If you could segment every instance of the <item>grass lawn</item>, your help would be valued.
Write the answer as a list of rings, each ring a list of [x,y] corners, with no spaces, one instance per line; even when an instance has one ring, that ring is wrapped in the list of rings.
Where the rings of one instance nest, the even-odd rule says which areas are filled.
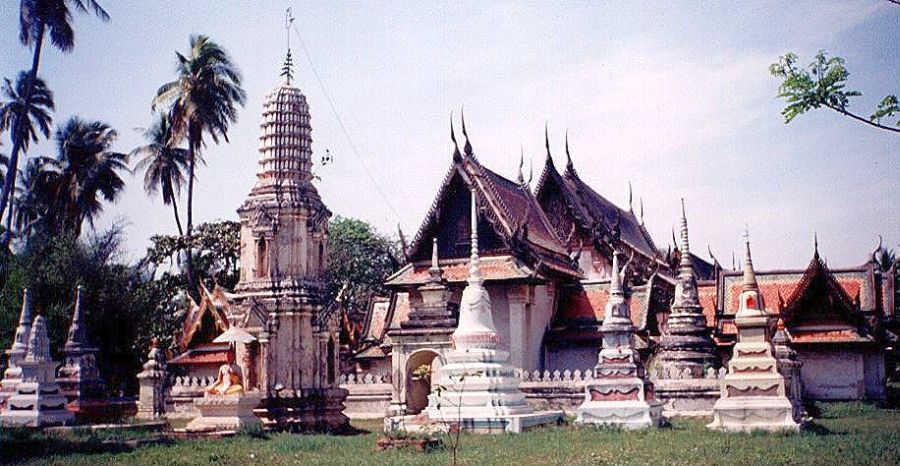
[[[474,466],[521,464],[526,465],[825,465],[900,465],[900,410],[880,408],[864,403],[816,404],[816,422],[802,434],[723,434],[706,430],[703,421],[675,421],[671,427],[634,432],[566,426],[541,429],[523,434],[486,436],[464,435],[460,452],[460,464]],[[96,466],[105,465],[272,465],[445,465],[449,463],[449,452],[445,450],[429,453],[406,451],[376,452],[375,447],[380,422],[356,422],[355,427],[370,432],[352,436],[342,436],[272,434],[263,439],[244,436],[221,440],[191,440],[139,447],[129,451],[109,452],[101,436],[84,434],[62,437],[51,437],[21,432],[0,432],[0,464]]]

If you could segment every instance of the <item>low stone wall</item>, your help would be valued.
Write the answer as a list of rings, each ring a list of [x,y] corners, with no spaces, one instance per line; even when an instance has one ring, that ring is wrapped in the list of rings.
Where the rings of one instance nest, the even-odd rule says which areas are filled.
[[[205,391],[215,382],[215,377],[177,376],[171,379],[169,391],[171,403],[167,403],[166,416],[169,418],[178,419],[195,418],[201,414],[194,405],[194,400],[203,396]]]
[[[344,414],[351,419],[374,419],[386,417],[391,399],[392,387],[391,378],[388,374],[374,375],[369,373],[364,375],[351,374],[340,376],[340,387],[348,390],[348,395],[344,402],[345,407]]]
[[[525,393],[527,401],[537,410],[562,410],[569,415],[574,415],[576,410],[585,399],[584,389],[585,383],[592,377],[592,370],[567,370],[561,371],[557,370],[552,372],[548,371],[519,372],[520,381],[520,390]]]

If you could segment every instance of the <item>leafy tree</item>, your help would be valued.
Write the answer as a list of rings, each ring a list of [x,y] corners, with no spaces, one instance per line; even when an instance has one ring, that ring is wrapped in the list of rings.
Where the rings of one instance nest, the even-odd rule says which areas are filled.
[[[360,220],[338,216],[330,221],[327,254],[328,294],[333,299],[343,289],[342,298],[344,307],[348,310],[351,320],[357,322],[364,318],[369,297],[374,293],[384,293],[383,282],[393,272],[399,268],[401,255],[397,243],[386,237],[377,233],[371,225]]]
[[[176,235],[155,235],[151,237],[151,246],[142,262],[148,269],[151,276],[171,280],[182,289],[187,286],[187,278],[181,268],[180,253],[190,248],[198,252],[193,257],[194,265],[193,269],[206,279],[211,286],[214,282],[232,291],[239,280],[240,264],[240,223],[233,221],[219,221],[200,224],[196,232],[189,240],[185,237]]]
[[[191,237],[193,230],[193,195],[196,165],[201,148],[205,146],[205,135],[218,145],[220,138],[228,142],[227,133],[230,125],[237,121],[237,105],[245,105],[246,93],[241,86],[241,76],[237,66],[222,47],[203,35],[190,37],[190,53],[186,56],[176,52],[178,62],[175,80],[160,86],[152,104],[153,111],[160,105],[169,105],[168,111],[173,133],[176,138],[188,140],[188,169],[186,221],[186,236]],[[197,300],[199,296],[192,258],[193,251],[189,248],[187,252],[187,275],[190,293]]]
[[[72,18],[70,7],[86,13],[90,11],[103,20],[108,20],[109,16],[96,0],[20,0],[20,18],[19,40],[24,46],[33,46],[32,63],[28,79],[22,93],[23,100],[20,112],[30,107],[38,81],[38,73],[45,35],[49,32],[51,43],[63,52],[70,52],[74,47],[74,31],[71,24]],[[7,170],[0,196],[0,218],[2,218],[8,205],[11,194],[16,185],[16,178],[18,174],[18,157],[25,139],[18,139],[13,141],[9,165],[11,169]],[[24,123],[26,119],[21,113],[16,125]],[[13,134],[21,134],[20,129],[14,128]]]
[[[171,205],[179,235],[184,236],[176,199],[185,183],[185,172],[189,167],[188,150],[178,146],[178,140],[174,135],[167,113],[161,113],[155,125],[143,133],[149,143],[132,150],[131,156],[143,157],[138,163],[134,170],[144,170],[144,190],[149,195],[153,195],[159,192],[165,205]]]
[[[900,133],[900,128],[883,124],[881,120],[900,115],[897,96],[893,95],[886,96],[877,107],[875,112],[867,119],[848,110],[850,99],[863,95],[858,91],[845,89],[849,73],[845,66],[845,60],[839,57],[829,56],[825,51],[820,51],[806,69],[798,67],[798,56],[791,52],[780,57],[778,62],[770,65],[769,71],[772,75],[783,79],[779,89],[778,97],[785,99],[787,105],[781,112],[787,123],[812,109],[826,107],[868,125],[891,132]],[[895,125],[900,126],[900,119]]]

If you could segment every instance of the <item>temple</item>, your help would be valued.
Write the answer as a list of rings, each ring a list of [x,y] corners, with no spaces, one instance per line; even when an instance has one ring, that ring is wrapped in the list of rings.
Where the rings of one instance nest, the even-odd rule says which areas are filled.
[[[491,297],[493,322],[510,352],[509,363],[521,373],[523,391],[532,404],[562,406],[574,411],[580,403],[602,343],[605,308],[612,298],[610,283],[614,250],[627,259],[621,271],[634,331],[633,348],[656,385],[656,394],[668,414],[709,415],[719,393],[720,381],[736,340],[735,316],[742,273],[699,258],[690,249],[685,211],[682,205],[680,238],[666,251],[658,247],[632,207],[619,208],[588,185],[577,173],[566,141],[566,167],[558,171],[547,142],[547,158],[533,192],[521,169],[512,180],[485,167],[476,156],[463,122],[464,145],[461,151],[451,127],[452,155],[449,168],[415,238],[403,248],[408,262],[384,282],[391,294],[374,300],[350,360],[355,372],[344,378],[350,391],[349,411],[409,416],[424,411],[441,366],[447,362],[466,279],[472,226],[468,221],[472,192],[479,207],[477,224],[484,287]],[[799,393],[809,399],[878,399],[885,395],[885,343],[893,340],[895,270],[879,271],[871,261],[857,268],[830,270],[817,253],[806,270],[756,272],[760,289],[785,327],[780,347],[794,349]]]

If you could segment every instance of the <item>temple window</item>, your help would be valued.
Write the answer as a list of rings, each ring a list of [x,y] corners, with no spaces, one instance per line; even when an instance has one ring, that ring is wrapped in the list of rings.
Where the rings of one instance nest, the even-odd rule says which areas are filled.
[[[268,258],[267,241],[263,238],[257,240],[256,269],[256,274],[257,278],[265,278],[269,276]]]

